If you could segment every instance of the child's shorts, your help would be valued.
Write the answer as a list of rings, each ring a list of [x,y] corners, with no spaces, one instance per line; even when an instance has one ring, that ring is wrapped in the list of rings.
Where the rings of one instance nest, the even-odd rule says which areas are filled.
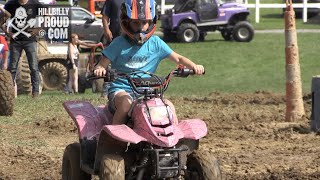
[[[116,94],[120,93],[121,92],[125,92],[125,90],[121,90],[108,94],[108,101],[109,99],[108,107],[110,112],[113,113],[115,112],[117,108],[116,109],[115,102],[115,98]],[[133,95],[129,94],[132,100],[133,100],[132,96]]]

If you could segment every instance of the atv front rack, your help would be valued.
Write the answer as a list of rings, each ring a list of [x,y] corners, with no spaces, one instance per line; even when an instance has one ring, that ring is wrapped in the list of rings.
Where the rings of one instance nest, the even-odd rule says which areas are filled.
[[[173,148],[171,149],[144,149],[145,152],[149,152],[149,153],[154,161],[153,163],[155,171],[154,175],[155,176],[151,178],[170,178],[177,177],[181,174],[181,170],[184,169],[182,161],[181,154],[183,151],[187,151],[187,149]]]

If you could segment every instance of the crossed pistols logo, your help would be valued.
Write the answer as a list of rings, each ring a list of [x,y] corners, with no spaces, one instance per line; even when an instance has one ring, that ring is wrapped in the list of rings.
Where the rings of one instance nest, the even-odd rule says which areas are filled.
[[[25,31],[27,30],[25,29],[34,27],[36,23],[36,18],[32,18],[27,21],[27,17],[28,17],[26,10],[24,7],[18,7],[15,12],[15,16],[7,21],[7,30],[8,32],[10,27],[11,27],[17,31],[17,32],[12,35],[13,40],[14,39],[20,34],[22,34],[29,38],[29,37],[33,36],[29,33]]]

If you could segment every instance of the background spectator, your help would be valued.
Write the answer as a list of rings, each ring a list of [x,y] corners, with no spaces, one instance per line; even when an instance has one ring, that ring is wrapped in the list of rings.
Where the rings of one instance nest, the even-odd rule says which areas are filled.
[[[88,47],[93,47],[98,46],[101,44],[90,44],[80,41],[77,34],[72,34],[71,37],[70,41],[68,45],[68,62],[67,66],[68,72],[68,76],[67,81],[68,89],[66,93],[68,94],[73,92],[73,93],[77,94],[78,92],[78,71],[79,53],[78,46],[81,45]]]
[[[21,56],[22,50],[24,50],[26,54],[29,65],[31,78],[32,88],[32,97],[37,97],[39,94],[39,86],[40,82],[39,73],[37,53],[36,42],[36,36],[40,29],[38,28],[31,28],[29,24],[25,24],[23,28],[21,22],[14,20],[19,19],[25,19],[25,22],[29,22],[30,19],[34,19],[38,14],[38,9],[44,6],[37,0],[10,0],[5,4],[4,9],[7,10],[12,16],[15,15],[11,19],[11,23],[9,28],[16,27],[8,30],[7,32],[7,28],[5,28],[7,36],[10,37],[10,62],[8,68],[12,75],[14,81],[16,74],[19,60]],[[18,29],[23,29],[25,33],[19,33]],[[13,36],[15,34],[18,36]],[[29,34],[30,36],[25,35]]]
[[[119,22],[120,17],[121,5],[124,1],[125,0],[106,0],[103,8],[101,12],[102,16],[102,21],[104,28],[104,33],[108,43],[109,43],[115,38],[121,34],[120,31],[120,20]]]

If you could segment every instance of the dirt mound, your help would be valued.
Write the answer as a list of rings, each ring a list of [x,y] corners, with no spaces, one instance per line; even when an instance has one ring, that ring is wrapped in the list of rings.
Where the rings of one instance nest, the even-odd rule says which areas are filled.
[[[319,134],[310,131],[310,121],[311,99],[310,95],[304,95],[304,104],[307,116],[296,122],[285,122],[285,95],[260,91],[250,94],[226,94],[215,92],[206,97],[175,97],[170,99],[175,105],[179,119],[198,118],[204,120],[208,127],[208,135],[200,141],[201,148],[212,152],[220,162],[223,175],[226,179],[320,179],[319,168],[320,164],[319,145]],[[75,127],[68,117],[53,117],[30,124],[31,128],[22,126],[20,132],[14,131],[19,125],[0,125],[0,140],[4,143],[0,145],[0,179],[61,179],[61,161],[64,148],[78,139]],[[19,141],[32,138],[37,140],[23,147],[15,145],[11,137],[20,136]],[[37,148],[33,147],[36,142]]]
[[[45,154],[40,151],[35,150],[34,148],[24,147],[13,147],[7,144],[1,144],[0,153],[1,162],[0,171],[0,178],[7,179],[30,179],[30,174],[34,174],[38,176],[37,179],[52,179],[50,177],[55,177],[60,172],[57,168],[57,163],[60,163],[58,159],[55,159]]]
[[[72,120],[71,122],[70,119],[71,118],[60,118],[55,117],[51,118],[48,118],[45,120],[38,121],[34,123],[34,126],[38,128],[42,128],[47,129],[48,132],[51,133],[59,133],[72,132],[76,132],[76,130],[77,130],[75,125]]]

